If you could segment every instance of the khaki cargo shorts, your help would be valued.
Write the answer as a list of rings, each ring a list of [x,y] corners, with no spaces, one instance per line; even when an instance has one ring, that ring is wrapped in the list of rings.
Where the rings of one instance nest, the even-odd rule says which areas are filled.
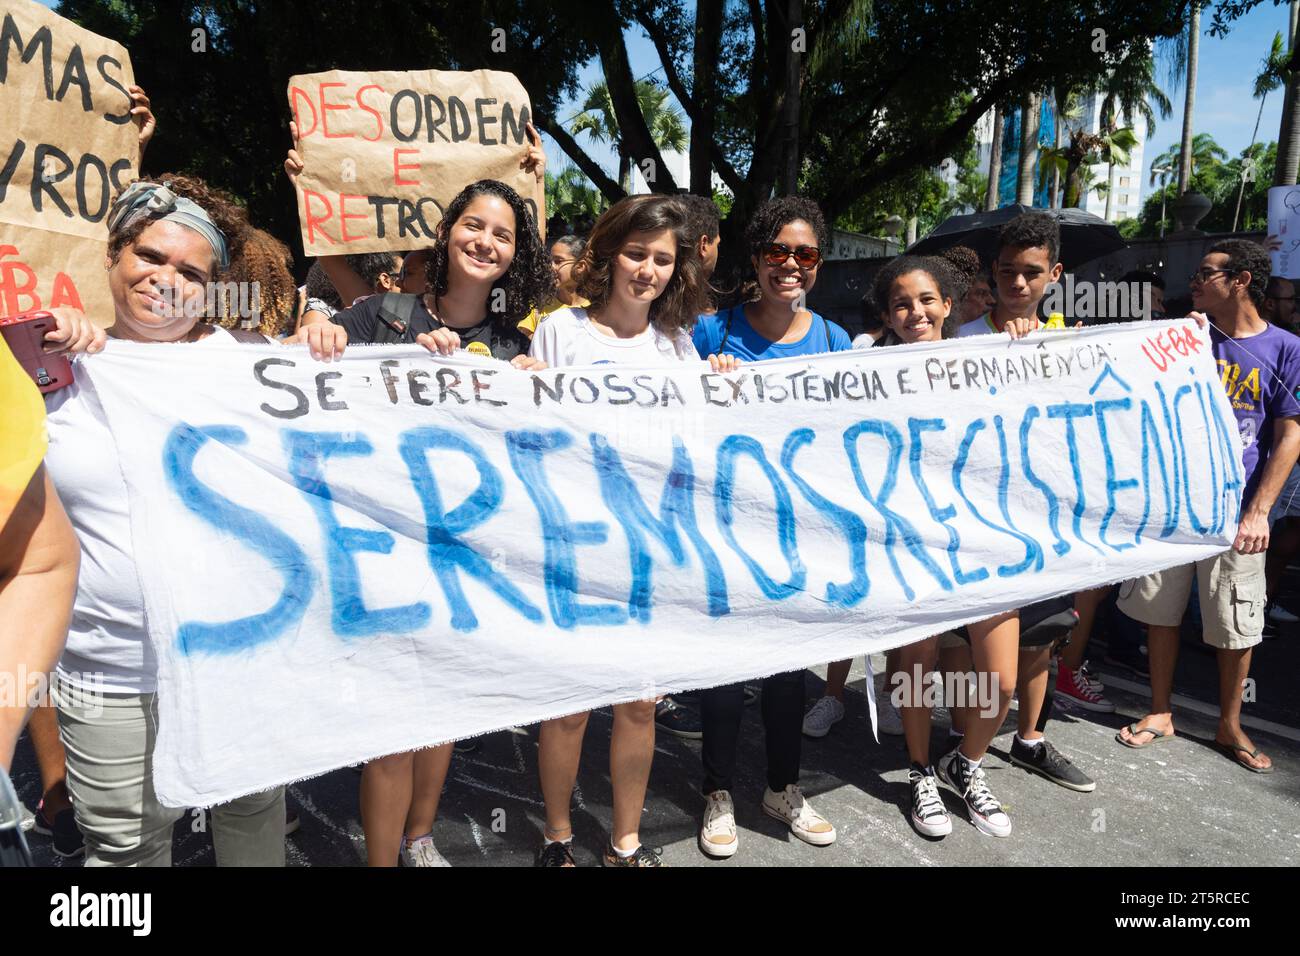
[[[1121,583],[1116,606],[1131,619],[1150,625],[1176,627],[1180,624],[1190,596],[1193,580],[1197,583],[1205,643],[1216,648],[1242,650],[1258,645],[1262,639],[1266,598],[1265,573],[1266,552],[1246,556],[1230,549],[1192,564],[1174,567]]]

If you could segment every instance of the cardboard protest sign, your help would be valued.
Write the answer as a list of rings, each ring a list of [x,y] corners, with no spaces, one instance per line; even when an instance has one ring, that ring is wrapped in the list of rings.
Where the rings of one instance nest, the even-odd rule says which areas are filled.
[[[435,356],[417,347],[351,347],[339,363],[317,364],[302,349],[225,345],[168,348],[117,341],[79,365],[108,416],[129,494],[133,549],[158,666],[159,735],[153,763],[158,797],[169,806],[204,806],[378,756],[630,700],[755,678],[896,647],[1014,607],[1206,557],[1229,547],[1236,530],[1244,480],[1240,431],[1216,370],[1208,332],[1184,320],[1037,334],[1016,342],[997,336],[774,360],[717,375],[702,361],[655,367],[604,365],[526,373],[494,360]]]
[[[292,76],[288,89],[289,104],[299,131],[298,149],[305,167],[298,181],[299,212],[304,252],[311,256],[406,250],[430,245],[447,204],[466,185],[480,179],[496,179],[514,188],[529,206],[541,230],[544,217],[544,187],[519,167],[529,145],[525,127],[532,117],[527,93],[513,74],[497,71],[333,72]]]
[[[123,46],[88,31],[31,0],[8,0],[0,24],[0,115],[5,118],[0,140],[0,315],[65,306],[81,308],[99,325],[112,325],[113,313],[104,266],[107,249],[106,220],[113,196],[134,178],[138,155],[137,129],[131,120],[128,87],[135,82],[129,57]]]

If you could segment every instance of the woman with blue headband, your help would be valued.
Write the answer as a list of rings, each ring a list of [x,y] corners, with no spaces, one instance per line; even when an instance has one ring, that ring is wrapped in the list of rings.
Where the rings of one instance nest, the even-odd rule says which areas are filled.
[[[67,785],[84,839],[87,866],[171,865],[172,827],[184,811],[160,806],[152,784],[152,754],[156,731],[156,663],[147,633],[143,600],[133,559],[127,493],[118,463],[116,446],[95,392],[75,383],[47,397],[49,445],[46,463],[82,545],[81,573],[66,647],[54,675],[52,695],[67,756]],[[240,257],[250,228],[240,208],[197,179],[173,175],[131,185],[118,196],[110,210],[107,272],[115,311],[108,337],[150,343],[193,343],[197,349],[232,341],[268,341],[255,333],[226,330],[205,320],[214,303],[207,293]],[[213,808],[211,822],[217,865],[284,865],[285,808],[283,787]]]

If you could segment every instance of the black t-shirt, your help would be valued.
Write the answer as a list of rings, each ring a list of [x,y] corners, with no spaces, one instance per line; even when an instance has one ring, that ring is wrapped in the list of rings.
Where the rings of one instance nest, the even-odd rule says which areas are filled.
[[[462,347],[471,353],[506,360],[528,352],[528,339],[515,328],[506,328],[504,322],[494,322],[490,315],[479,323],[468,328],[452,329],[460,336]],[[356,344],[374,344],[379,338],[379,330],[384,326],[379,314],[384,295],[372,295],[335,314],[330,320],[344,328],[348,335],[349,342]],[[414,343],[418,335],[443,328],[444,324],[430,313],[420,296],[405,334],[397,342]]]

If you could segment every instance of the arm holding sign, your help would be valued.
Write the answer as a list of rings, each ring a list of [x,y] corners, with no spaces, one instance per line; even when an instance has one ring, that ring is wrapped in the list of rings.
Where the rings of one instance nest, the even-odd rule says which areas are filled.
[[[131,85],[128,90],[132,104],[130,114],[139,131],[138,136],[138,146],[139,159],[142,163],[144,152],[156,129],[156,119],[150,108],[150,99],[142,88],[137,85]]]
[[[1255,554],[1267,550],[1270,535],[1269,514],[1300,454],[1300,416],[1275,419],[1275,439],[1259,484],[1250,502],[1245,504],[1233,548],[1240,554]]]
[[[320,256],[318,260],[338,293],[341,301],[346,305],[373,293],[374,289],[348,265],[344,256]],[[285,171],[296,191],[298,187],[298,177],[303,172],[304,164],[298,151],[299,133],[296,121],[290,121],[290,130],[295,146],[288,151],[284,164]],[[309,313],[303,317],[299,327],[321,323],[328,323],[328,319],[318,314]]]
[[[344,327],[333,323],[327,319],[320,322],[305,324],[292,336],[285,339],[282,344],[288,346],[304,344],[308,346],[313,360],[328,362],[342,357],[348,341],[348,334]]]
[[[540,135],[530,121],[525,127],[529,142],[529,146],[519,167],[527,172],[533,172],[539,184],[544,182],[546,159]]]

